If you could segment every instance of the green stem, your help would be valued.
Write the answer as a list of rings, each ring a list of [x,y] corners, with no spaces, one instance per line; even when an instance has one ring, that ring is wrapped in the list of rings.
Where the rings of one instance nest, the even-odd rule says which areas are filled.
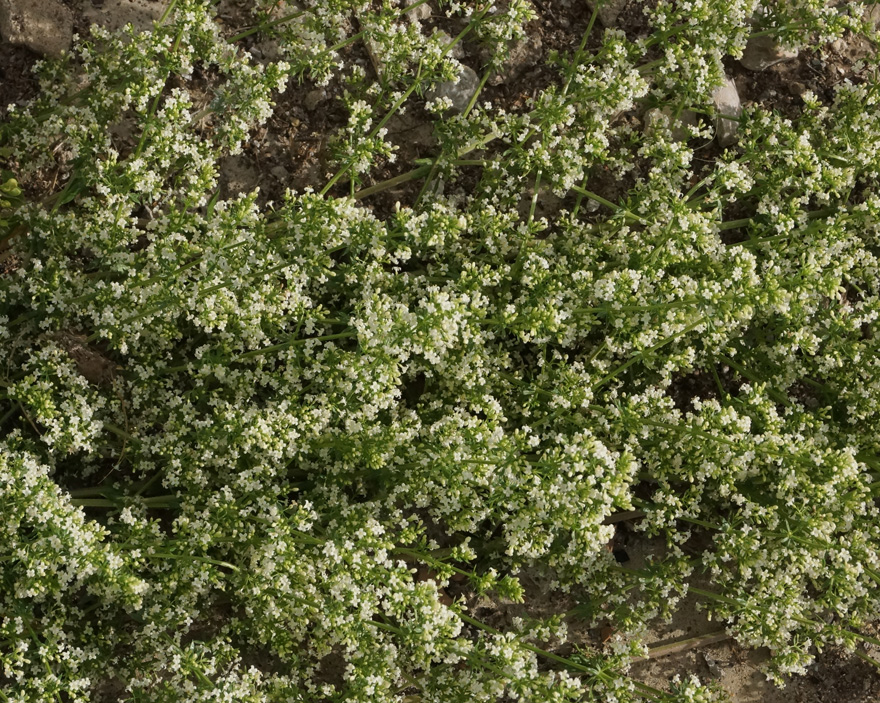
[[[300,338],[239,354],[231,356],[226,362],[238,361],[262,356],[286,349],[299,344],[304,344],[311,341],[328,341],[345,338],[356,337],[357,333],[354,329],[341,333],[305,338]],[[158,373],[175,373],[187,371],[191,366],[195,369],[205,366],[207,362],[198,364],[185,364],[174,366],[167,366]]]
[[[306,11],[300,11],[292,13],[271,21],[261,23],[243,32],[232,37],[227,41],[230,43],[235,43],[247,37],[270,28],[277,26],[306,15]]]
[[[431,170],[429,166],[421,166],[412,170],[358,191],[353,194],[352,199],[359,200],[389,189],[410,181],[420,178]]]
[[[167,20],[176,7],[178,0],[170,0],[164,10],[161,16],[158,21],[158,25],[163,25]]]
[[[736,371],[745,378],[755,383],[761,383],[762,379],[745,367],[732,359],[723,355],[718,355],[718,360]],[[794,403],[790,400],[786,394],[773,388],[767,387],[767,394],[775,401],[787,407],[794,407]]]
[[[412,83],[369,134],[367,140],[373,139],[404,103],[421,84],[421,62]],[[488,11],[489,6],[477,14],[471,22],[446,46],[441,54],[441,58],[445,57],[478,24]],[[322,189],[319,194],[324,196],[338,180],[344,176],[354,163],[355,159],[351,157]],[[422,2],[407,6],[405,12],[409,12]],[[358,35],[366,35],[367,31],[362,31]]]
[[[368,135],[367,140],[373,139],[403,104],[418,87],[420,84],[418,75],[410,87],[405,91]],[[324,196],[347,172],[355,162],[355,158],[350,158],[343,166],[320,191],[319,195]]]
[[[190,560],[224,567],[236,572],[239,571],[239,567],[224,561],[203,557],[191,555],[183,555],[167,553],[151,553],[142,555],[146,558],[159,559],[184,560]]]
[[[855,650],[854,653],[857,657],[879,669],[880,669],[880,662],[867,654],[858,650]]]
[[[737,599],[693,586],[689,586],[688,591],[707,599],[731,605],[741,608],[745,605]],[[868,643],[880,646],[880,639],[879,639],[850,630],[841,629],[842,631],[858,639]],[[791,616],[793,620],[809,627],[822,629],[826,624],[824,623],[799,616]],[[749,607],[753,608],[758,611],[768,614],[772,614],[771,609],[749,603]]]
[[[135,439],[133,436],[121,428],[112,423],[104,421],[103,426],[112,433],[124,439],[131,441]]]
[[[678,338],[687,334],[702,325],[706,324],[706,318],[702,318],[678,332],[662,340],[657,344],[646,350],[639,352],[612,372],[593,385],[593,390],[597,390],[606,383],[639,361],[645,359],[648,354],[652,354],[656,351]]]
[[[597,202],[611,209],[617,214],[621,214],[627,220],[650,226],[652,223],[636,215],[630,211],[602,197],[577,185],[571,187],[572,190]]]

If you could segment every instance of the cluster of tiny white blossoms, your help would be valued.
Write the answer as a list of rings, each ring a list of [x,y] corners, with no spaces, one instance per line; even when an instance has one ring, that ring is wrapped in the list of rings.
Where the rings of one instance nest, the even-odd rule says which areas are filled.
[[[0,125],[0,156],[17,177],[0,206],[0,362],[0,507],[7,516],[0,553],[0,700],[483,702],[510,700],[688,703],[723,700],[723,693],[688,676],[660,690],[629,676],[653,619],[673,617],[682,596],[695,593],[741,644],[772,649],[771,677],[803,672],[821,647],[880,645],[864,632],[880,610],[879,440],[871,430],[880,416],[880,195],[880,85],[864,77],[840,81],[828,101],[807,93],[799,115],[778,116],[756,104],[743,112],[737,145],[706,160],[662,119],[654,130],[635,129],[649,108],[713,115],[711,94],[755,30],[809,47],[864,28],[859,7],[835,8],[813,0],[656,3],[648,36],[635,40],[590,18],[582,44],[553,59],[559,79],[517,105],[494,106],[479,96],[538,13],[526,2],[436,2],[426,4],[259,0],[250,27],[225,28],[208,0],[175,0],[151,33],[92,31],[66,61],[41,65],[42,95]],[[329,140],[330,179],[266,204],[257,190],[225,199],[219,185],[222,159],[245,149],[255,128],[271,129],[277,97],[299,79],[321,84],[345,117]],[[477,596],[531,605],[523,574],[538,574],[582,604],[574,612],[491,624],[472,612]],[[432,156],[406,165],[388,123],[411,107],[410,118],[431,120],[436,146]],[[655,541],[657,556],[639,569],[616,563],[609,546],[624,518]],[[465,61],[479,69],[477,94],[463,110],[432,91],[458,77]],[[567,632],[577,618],[618,628],[610,641],[572,651]],[[370,197],[408,184],[395,208]],[[276,50],[245,50],[256,34]],[[707,119],[690,136],[713,137]],[[54,173],[60,186],[40,192]]]

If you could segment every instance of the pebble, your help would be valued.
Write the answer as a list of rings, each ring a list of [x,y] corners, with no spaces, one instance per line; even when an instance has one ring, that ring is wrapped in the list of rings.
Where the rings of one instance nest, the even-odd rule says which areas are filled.
[[[105,0],[100,6],[88,3],[83,3],[83,16],[88,22],[100,25],[111,31],[115,31],[130,23],[137,32],[150,31],[154,23],[160,19],[164,11],[164,3],[158,3],[151,0]]]
[[[461,59],[465,57],[463,45],[459,42],[453,46],[453,48],[449,51],[449,55],[457,59]],[[444,30],[436,30],[435,35],[441,42],[445,46],[453,42],[453,38],[448,35]]]
[[[425,21],[431,18],[432,14],[432,10],[429,3],[425,3],[411,10],[406,13],[407,18],[411,21]],[[413,5],[418,0],[406,0],[406,5],[409,6]]]
[[[531,33],[523,39],[514,42],[510,45],[508,55],[498,73],[489,78],[489,84],[494,86],[517,79],[531,66],[535,64],[535,57],[540,56],[542,45],[542,40],[537,34]]]
[[[430,101],[439,98],[448,98],[452,103],[450,111],[460,114],[465,110],[471,98],[479,85],[479,78],[475,71],[466,65],[462,65],[457,82],[448,81],[440,83],[436,88],[428,92],[426,96]]]
[[[725,84],[715,90],[712,95],[717,114],[716,119],[716,138],[720,146],[724,147],[732,145],[736,140],[736,135],[738,128],[738,122],[730,119],[726,119],[721,115],[728,115],[737,117],[741,115],[742,109],[736,85],[728,76]]]
[[[404,141],[415,146],[436,146],[436,141],[434,134],[432,122],[420,120],[408,111],[402,115],[398,113],[392,116],[387,123],[387,128],[390,135],[394,136],[396,141]]]
[[[713,676],[717,678],[722,678],[723,672],[721,668],[710,654],[706,653],[703,653],[703,658],[710,672]]]
[[[773,37],[765,35],[749,38],[740,61],[741,65],[752,71],[759,72],[779,63],[797,58],[799,51],[782,49]]]
[[[868,5],[865,10],[863,17],[877,29],[880,29],[880,4],[875,4],[873,5]]]
[[[259,182],[259,174],[250,159],[243,155],[226,156],[220,163],[220,182],[222,198],[233,198],[244,193],[249,193],[257,187]]]
[[[280,45],[277,40],[271,39],[265,39],[255,45],[254,49],[258,49],[262,58],[266,61],[277,61],[283,57]]]
[[[279,165],[274,167],[270,170],[270,174],[279,181],[284,182],[288,179],[289,173],[287,169],[283,166]]]
[[[596,3],[599,2],[598,18],[602,25],[607,28],[611,28],[616,26],[618,18],[631,0],[588,0],[587,2],[590,12],[594,11]]]
[[[322,89],[314,89],[307,92],[304,98],[303,103],[305,108],[310,111],[314,111],[317,107],[326,97],[326,92]]]
[[[685,141],[689,138],[688,126],[696,126],[698,122],[696,113],[686,109],[681,111],[677,119],[673,120],[673,109],[670,107],[663,108],[654,108],[646,113],[644,123],[644,129],[645,133],[650,135],[653,131],[659,119],[664,115],[669,121],[673,139],[680,142]]]
[[[0,0],[0,37],[11,44],[28,48],[38,54],[54,58],[59,57],[71,47],[73,32],[73,16],[71,11],[57,0]]]

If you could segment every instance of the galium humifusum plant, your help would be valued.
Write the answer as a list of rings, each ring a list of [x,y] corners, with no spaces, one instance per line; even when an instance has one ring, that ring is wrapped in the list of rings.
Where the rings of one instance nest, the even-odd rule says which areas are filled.
[[[223,30],[209,2],[177,0],[151,33],[94,31],[66,62],[42,65],[42,97],[9,111],[0,152],[27,196],[7,180],[0,294],[3,508],[12,515],[3,549],[2,696],[9,700],[94,700],[117,688],[125,700],[383,701],[606,700],[709,701],[721,694],[689,678],[660,691],[627,675],[653,617],[669,617],[689,589],[744,645],[772,647],[774,677],[805,670],[818,647],[878,645],[864,630],[877,615],[876,438],[865,430],[877,413],[875,357],[878,85],[869,70],[838,85],[830,101],[808,94],[796,119],[756,106],[743,114],[738,145],[701,164],[695,149],[712,138],[710,97],[727,55],[736,57],[756,30],[814,47],[862,26],[859,6],[836,9],[813,3],[706,2],[655,6],[648,36],[632,37],[585,18],[581,43],[553,59],[560,78],[519,108],[490,105],[479,94],[536,12],[526,3],[431,3],[432,18],[414,23],[410,4],[256,2],[253,26]],[[269,204],[256,192],[223,198],[218,185],[219,164],[273,115],[279,94],[304,78],[327,86],[349,117],[334,136],[327,178]],[[385,125],[460,70],[452,49],[466,42],[481,59],[478,91],[459,116],[434,99],[435,155],[414,165],[391,160],[404,151]],[[540,574],[582,603],[572,612],[491,625],[467,607],[470,593],[530,605],[522,573]],[[636,528],[657,539],[658,556],[641,570],[618,565],[606,549],[620,515],[637,512]],[[636,120],[657,104],[704,115],[688,142],[675,139],[667,123],[645,133]],[[621,631],[608,642],[564,657],[559,653],[577,619],[612,620]],[[416,188],[391,213],[373,205],[372,196],[407,182]],[[278,57],[259,59],[245,47],[257,35],[277,41]],[[36,195],[39,174],[58,172],[59,187]],[[359,46],[376,54],[378,67],[355,61]],[[402,172],[384,184],[374,174],[391,163]],[[437,32],[441,15],[454,32]]]

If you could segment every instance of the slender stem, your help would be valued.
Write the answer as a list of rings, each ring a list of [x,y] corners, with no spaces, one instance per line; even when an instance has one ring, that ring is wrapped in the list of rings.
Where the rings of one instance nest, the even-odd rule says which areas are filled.
[[[530,644],[526,642],[520,641],[519,644],[525,649],[533,653],[577,671],[595,676],[598,673],[593,669],[570,659],[560,656],[536,646]],[[458,615],[463,621],[484,631],[495,635],[502,634],[500,630],[495,629],[490,626],[463,613],[458,613]],[[643,694],[649,694],[655,696],[664,696],[663,691],[637,681],[631,679],[634,686]]]
[[[633,661],[644,661],[689,651],[696,648],[710,645],[725,641],[732,637],[724,630],[718,631],[662,645],[649,648],[647,656],[634,658]]]
[[[723,363],[736,371],[745,378],[753,382],[760,383],[762,379],[745,367],[732,359],[723,355],[719,355],[718,358]],[[773,388],[767,387],[767,394],[777,402],[788,407],[794,407],[794,403],[790,400],[786,394]]]
[[[103,424],[104,428],[108,429],[112,433],[122,438],[130,441],[135,439],[133,436],[124,430],[120,428],[114,424],[105,421]]]
[[[634,364],[643,359],[649,354],[653,353],[662,347],[680,337],[692,331],[698,327],[706,323],[706,318],[702,318],[680,331],[671,335],[649,349],[639,352],[612,372],[593,385],[593,390],[596,390]]]
[[[368,135],[367,139],[369,140],[374,138],[408,98],[420,85],[418,75],[410,87],[405,91]],[[323,196],[343,177],[355,162],[355,156],[346,161],[343,166],[322,189],[319,194]]]
[[[856,656],[877,668],[880,669],[880,662],[867,654],[858,650],[855,650],[854,653]]]
[[[270,28],[280,25],[303,16],[306,14],[306,11],[298,11],[300,12],[291,13],[271,21],[261,23],[253,27],[230,38],[228,43],[235,43],[247,37]]]
[[[373,139],[404,103],[421,84],[421,62],[420,62],[416,76],[409,87],[394,104],[376,126],[371,131],[367,139]],[[445,57],[479,23],[488,11],[489,5],[475,16],[473,20],[447,45],[441,53],[441,58]],[[356,160],[352,156],[320,191],[320,195],[325,195],[339,179],[343,177]],[[405,12],[409,12],[422,2],[407,6]],[[361,36],[367,33],[361,31]]]
[[[611,209],[617,213],[623,215],[625,219],[647,225],[651,224],[649,221],[636,215],[630,211],[598,195],[579,186],[574,185],[570,188],[576,192],[593,200]]]
[[[192,555],[183,555],[168,553],[151,553],[142,555],[146,558],[158,559],[189,560],[221,566],[228,568],[233,571],[239,571],[239,567],[224,561]]]
[[[163,25],[167,21],[171,14],[174,10],[177,4],[178,0],[169,0],[158,22],[159,25]]]
[[[426,166],[421,166],[412,170],[358,191],[352,195],[352,199],[359,200],[389,189],[410,181],[418,179],[430,171],[430,167]]]

